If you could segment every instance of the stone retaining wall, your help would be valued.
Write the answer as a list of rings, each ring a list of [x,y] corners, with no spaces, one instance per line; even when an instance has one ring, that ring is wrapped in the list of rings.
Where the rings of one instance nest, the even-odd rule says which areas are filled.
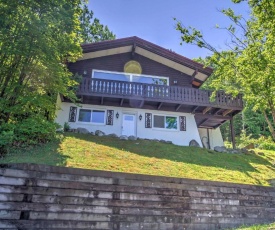
[[[275,222],[275,188],[258,186],[185,179],[99,171],[29,164],[16,164],[12,165],[1,165],[0,170],[0,229],[110,229],[119,230],[128,229],[132,230],[139,229],[157,230],[162,229],[212,229],[220,229],[231,228],[246,224],[270,223]]]

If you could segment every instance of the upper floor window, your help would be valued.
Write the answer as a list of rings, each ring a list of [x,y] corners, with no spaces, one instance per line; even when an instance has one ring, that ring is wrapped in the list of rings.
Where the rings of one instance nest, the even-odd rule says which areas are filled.
[[[93,76],[91,77],[95,78],[107,80],[126,81],[130,81],[130,75],[125,74],[123,73],[109,72],[94,70],[93,72]]]
[[[93,70],[93,74],[92,77],[95,78],[109,80],[122,81],[133,82],[149,84],[165,85],[169,85],[169,78],[167,77],[154,76],[146,75],[141,75],[129,73],[112,72],[108,71],[97,70]]]

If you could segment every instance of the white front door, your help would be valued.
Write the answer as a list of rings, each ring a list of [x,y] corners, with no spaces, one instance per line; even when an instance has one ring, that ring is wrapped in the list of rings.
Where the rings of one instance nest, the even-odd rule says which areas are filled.
[[[122,135],[131,136],[131,135],[135,136],[136,119],[136,116],[132,114],[123,114],[122,129]]]

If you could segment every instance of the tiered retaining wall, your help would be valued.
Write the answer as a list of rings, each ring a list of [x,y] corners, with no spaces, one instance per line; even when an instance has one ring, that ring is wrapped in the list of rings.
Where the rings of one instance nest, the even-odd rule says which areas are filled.
[[[17,164],[13,165],[1,165],[0,170],[0,229],[112,229],[117,230],[127,229],[131,230],[140,229],[199,229],[220,229],[236,227],[244,224],[267,223],[275,222],[275,189],[271,187],[266,187],[186,179],[152,176],[68,168],[29,164]]]

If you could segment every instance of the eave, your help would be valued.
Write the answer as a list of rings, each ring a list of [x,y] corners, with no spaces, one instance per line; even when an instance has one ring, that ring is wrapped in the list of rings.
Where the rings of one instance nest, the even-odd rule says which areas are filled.
[[[172,51],[159,46],[137,37],[129,37],[125,38],[82,45],[83,51],[83,57],[78,60],[83,60],[125,53],[136,53],[150,59],[172,68],[188,75],[192,78],[191,80],[192,84],[195,88],[199,88],[204,81],[213,73],[213,69],[209,67],[205,67],[201,64],[192,60],[182,56]]]

